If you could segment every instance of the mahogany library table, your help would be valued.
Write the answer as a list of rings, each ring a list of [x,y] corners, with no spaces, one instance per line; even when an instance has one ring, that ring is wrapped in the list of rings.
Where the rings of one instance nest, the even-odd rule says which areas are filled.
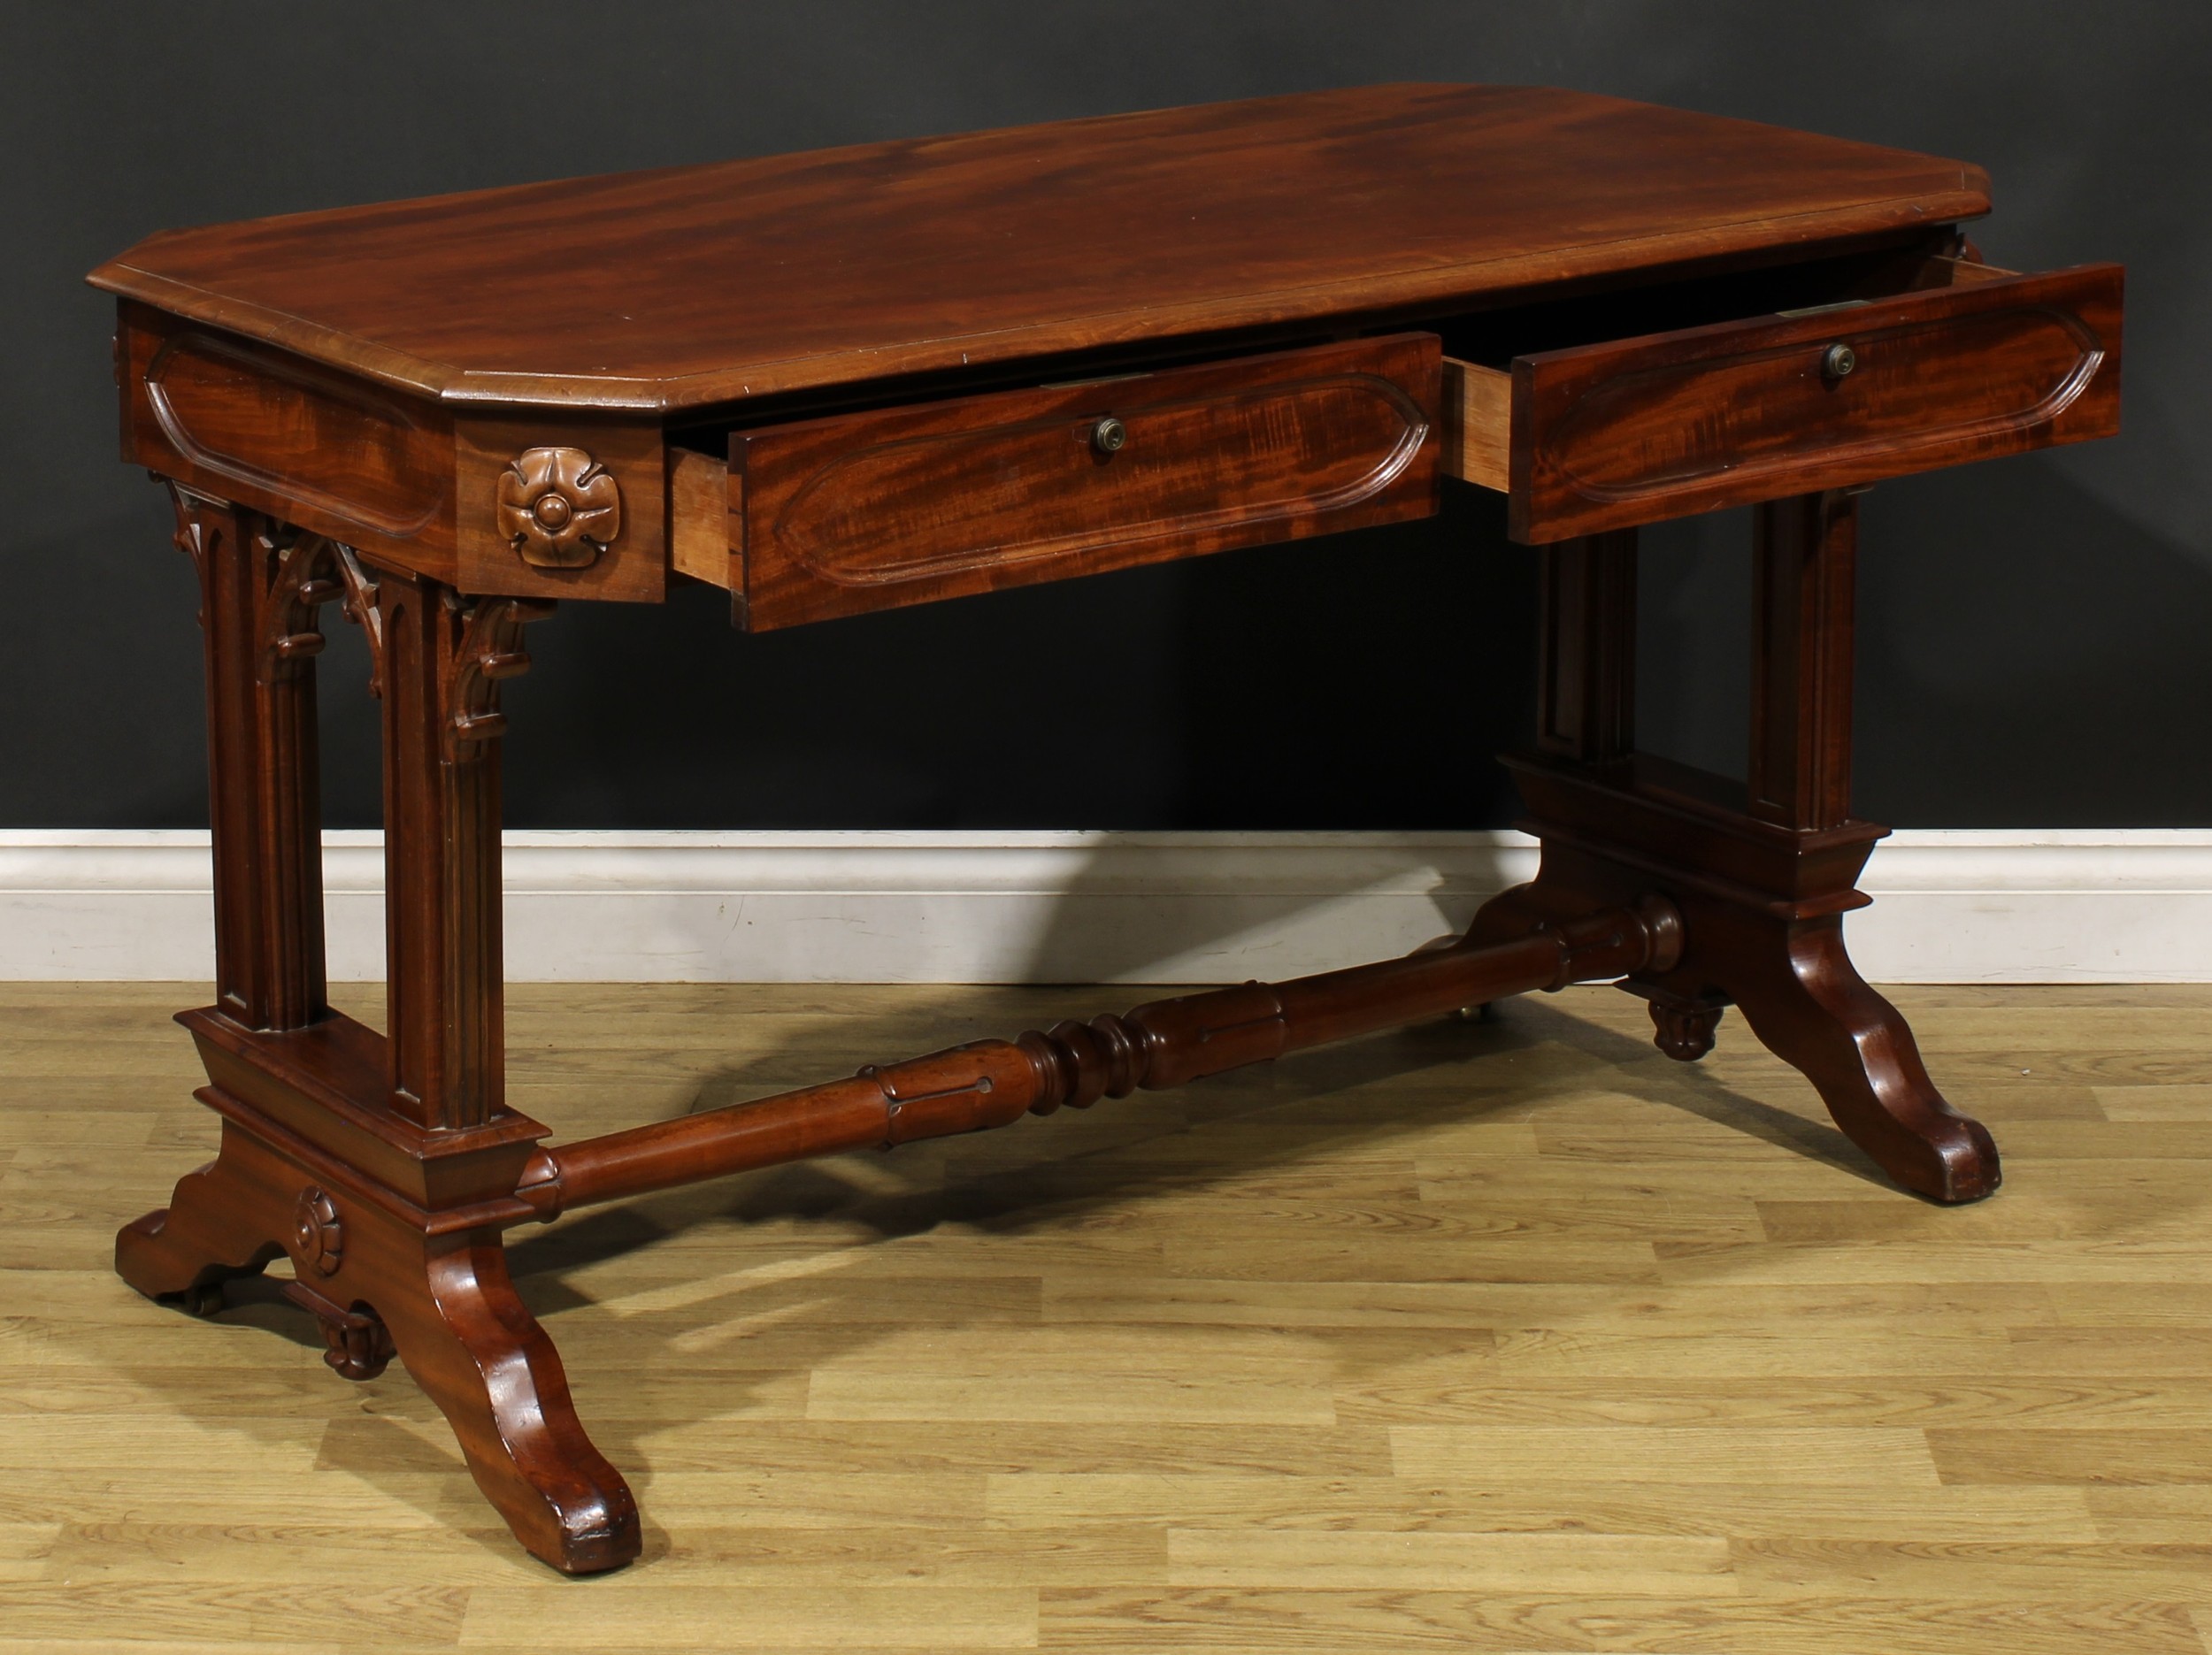
[[[210,1313],[234,1278],[289,1255],[288,1296],[319,1319],[338,1374],[373,1376],[396,1354],[449,1418],[476,1480],[530,1552],[576,1574],[621,1566],[641,1544],[634,1497],[578,1421],[557,1352],[510,1283],[503,1234],[586,1205],[776,1162],[1006,1124],[1538,989],[1607,979],[1647,1000],[1663,1051],[1690,1061],[1709,1050],[1724,1006],[1812,1082],[1841,1128],[1909,1191],[1961,1203],[1997,1187],[1996,1149],[1930,1082],[1905,1022],[1854,972],[1839,929],[1879,827],[1848,812],[1855,494],[1874,480],[2116,431],[2123,272],[2110,264],[2022,275],[1986,264],[1958,227],[1989,210],[1985,173],[1950,160],[1556,89],[1420,85],[1374,87],[499,189],[155,234],[90,277],[118,297],[122,452],[165,482],[201,583],[212,793],[217,1003],[180,1015],[204,1060],[220,1153],[118,1237],[117,1268],[140,1291]],[[683,579],[726,588],[735,627],[752,632],[1433,515],[1446,479],[1504,494],[1513,537],[1544,548],[1539,730],[1510,765],[1543,850],[1537,879],[1493,900],[1450,946],[1273,986],[1256,983],[861,1069],[851,1078],[560,1146],[503,1099],[499,686],[528,666],[522,632],[564,601],[653,602]],[[1745,503],[1755,507],[1748,779],[1740,784],[1635,751],[1632,709],[1637,525]],[[383,725],[389,1034],[333,1011],[325,995],[314,668],[330,601],[366,633]]]

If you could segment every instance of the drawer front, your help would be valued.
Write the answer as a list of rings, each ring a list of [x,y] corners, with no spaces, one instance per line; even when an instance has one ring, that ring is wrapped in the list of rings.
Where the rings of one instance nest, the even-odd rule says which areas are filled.
[[[2032,276],[1999,275],[1809,314],[1732,323],[1524,356],[1512,364],[1509,516],[1515,538],[1540,542],[2114,433],[2117,432],[2122,269],[2104,264]]]
[[[1433,334],[1402,334],[1107,379],[833,417],[733,434],[730,442],[729,500],[744,624],[757,630],[1429,515],[1436,510],[1440,345]]]

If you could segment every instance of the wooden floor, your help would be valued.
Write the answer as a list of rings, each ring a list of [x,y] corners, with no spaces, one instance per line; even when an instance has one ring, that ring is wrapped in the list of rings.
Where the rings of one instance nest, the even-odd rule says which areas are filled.
[[[566,1582],[523,1556],[474,1491],[442,1421],[400,1369],[359,1387],[331,1376],[303,1316],[257,1304],[203,1323],[137,1299],[108,1272],[111,1234],[212,1149],[187,1038],[165,1020],[190,987],[0,985],[0,1649],[626,1651],[868,1649],[1265,1651],[1835,1651],[1835,1655],[2204,1653],[2212,1610],[2212,989],[1901,990],[1937,1078],[1993,1128],[2008,1160],[2005,1190],[1982,1207],[1941,1211],[1882,1185],[1827,1123],[1810,1092],[1729,1022],[1705,1064],[1673,1065],[1648,1046],[1641,1005],[1606,989],[1581,990],[987,1135],[777,1170],[588,1214],[516,1238],[520,1286],[562,1348],[585,1421],[641,1498],[647,1555],[620,1575]],[[1069,1012],[1122,1008],[1129,991],[560,986],[512,992],[514,1098],[571,1137],[736,1099]]]

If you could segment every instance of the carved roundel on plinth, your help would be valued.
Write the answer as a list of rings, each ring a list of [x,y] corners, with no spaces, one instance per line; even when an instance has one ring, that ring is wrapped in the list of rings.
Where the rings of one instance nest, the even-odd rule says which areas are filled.
[[[620,532],[620,494],[614,478],[584,450],[564,446],[529,448],[511,462],[499,478],[496,517],[499,531],[526,563],[546,568],[580,568],[590,565]]]
[[[335,1273],[342,1262],[343,1231],[342,1222],[332,1199],[319,1187],[310,1186],[302,1191],[295,1208],[295,1245],[301,1260],[326,1276]]]

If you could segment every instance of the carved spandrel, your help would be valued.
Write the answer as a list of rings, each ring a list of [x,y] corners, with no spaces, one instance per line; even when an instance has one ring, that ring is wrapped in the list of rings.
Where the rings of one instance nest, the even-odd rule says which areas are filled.
[[[321,606],[336,599],[346,619],[362,627],[371,662],[368,688],[373,697],[383,695],[383,619],[376,606],[376,586],[353,548],[322,536],[299,530],[287,539],[265,533],[262,538],[265,564],[274,571],[261,601],[259,624],[262,651],[257,669],[264,683],[297,675],[326,647],[318,613]]]
[[[499,685],[528,670],[531,658],[522,647],[522,627],[551,617],[557,606],[549,601],[491,596],[463,601],[449,592],[444,600],[460,617],[458,638],[448,670],[444,700],[448,712],[442,732],[444,758],[454,762],[477,756],[482,744],[504,734],[507,720],[499,708]]]
[[[342,588],[342,610],[348,619],[362,628],[371,663],[368,687],[372,696],[381,699],[385,691],[384,618],[377,604],[377,586],[352,547],[334,543],[336,571]]]
[[[419,705],[441,760],[449,765],[483,757],[488,744],[505,733],[506,720],[498,705],[501,684],[528,670],[532,660],[522,646],[522,628],[551,617],[557,606],[551,600],[465,594],[438,584],[393,574],[365,589],[364,600],[382,644],[381,673],[401,672],[399,686],[384,678],[388,708],[396,693]],[[390,652],[410,637],[416,640],[395,657]],[[420,667],[405,664],[411,655]]]
[[[258,603],[258,631],[262,647],[257,666],[263,683],[296,675],[326,646],[317,614],[321,605],[341,595],[333,543],[322,536],[301,532],[288,537],[265,530],[257,536],[262,564],[273,572]]]
[[[164,483],[171,498],[174,515],[173,543],[191,559],[201,594],[201,606],[196,618],[204,629],[207,622],[207,600],[211,558],[220,537],[229,532],[230,509],[227,504],[188,489],[167,479],[157,479]]]

